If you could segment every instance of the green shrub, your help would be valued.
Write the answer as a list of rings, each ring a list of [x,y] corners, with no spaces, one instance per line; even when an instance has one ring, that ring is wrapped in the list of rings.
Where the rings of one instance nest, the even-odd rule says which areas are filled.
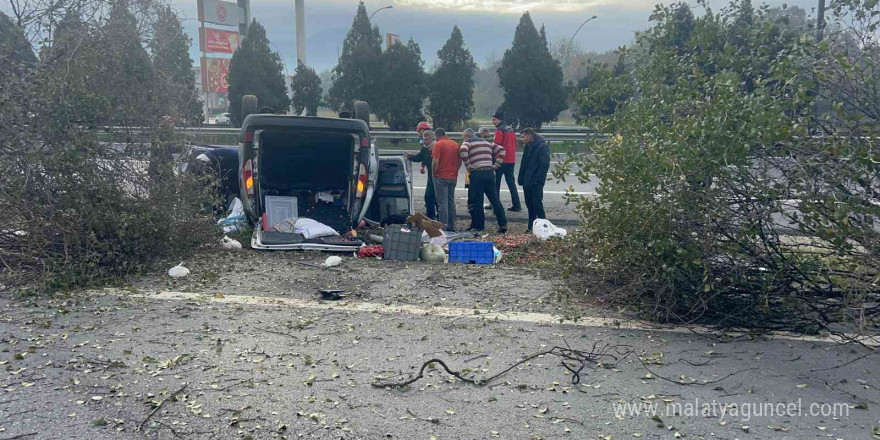
[[[766,11],[755,12],[747,2],[738,2],[725,12],[694,18],[683,4],[654,11],[655,26],[639,36],[632,78],[635,96],[618,104],[612,116],[594,121],[613,138],[595,145],[593,155],[573,155],[553,173],[561,179],[577,164],[579,181],[599,180],[598,197],[571,197],[586,227],[577,232],[565,265],[567,276],[581,286],[598,280],[607,289],[605,298],[651,318],[680,323],[693,321],[817,331],[845,321],[862,330],[878,317],[878,241],[877,148],[863,138],[864,126],[845,122],[847,110],[838,104],[837,126],[819,139],[808,130],[815,126],[816,48],[810,41],[768,19]],[[834,49],[828,46],[822,57],[835,55]],[[832,90],[825,89],[832,102],[836,100]]]

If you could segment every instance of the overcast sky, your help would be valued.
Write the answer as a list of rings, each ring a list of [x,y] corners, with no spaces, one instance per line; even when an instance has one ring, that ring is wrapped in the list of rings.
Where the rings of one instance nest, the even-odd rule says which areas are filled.
[[[427,68],[435,61],[437,52],[447,40],[454,24],[460,27],[467,46],[477,62],[483,64],[492,54],[500,58],[510,45],[520,14],[529,10],[537,26],[545,24],[550,42],[560,38],[569,39],[582,22],[593,15],[599,16],[580,31],[575,40],[584,50],[605,51],[632,42],[634,31],[646,28],[649,23],[648,18],[657,0],[371,0],[366,2],[368,14],[386,5],[393,5],[392,9],[381,11],[374,16],[373,23],[379,26],[380,32],[398,34],[405,40],[411,37],[420,45]],[[357,0],[306,0],[307,62],[318,71],[335,66],[338,51],[351,24],[357,8]],[[252,16],[266,27],[268,36],[290,71],[296,68],[294,0],[252,0]],[[189,20],[184,21],[187,32],[194,41],[192,55],[195,61],[199,56],[195,0],[173,0],[181,15]],[[801,6],[812,14],[817,0],[766,0],[767,5],[779,6],[784,3]],[[724,0],[711,0],[713,8],[718,9],[727,4]],[[753,0],[756,6],[763,2]]]

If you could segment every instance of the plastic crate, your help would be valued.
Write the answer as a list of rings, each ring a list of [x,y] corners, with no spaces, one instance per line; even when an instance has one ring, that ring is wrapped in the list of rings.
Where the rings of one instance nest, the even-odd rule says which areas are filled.
[[[449,243],[448,247],[449,251],[449,262],[454,262],[470,264],[490,264],[494,263],[493,242],[470,242],[457,241]]]
[[[267,215],[267,225],[264,225],[264,230],[270,230],[276,225],[288,219],[292,219],[296,220],[298,217],[298,200],[296,197],[274,196],[265,196],[265,203],[266,207],[265,211]]]
[[[421,241],[423,230],[418,228],[401,225],[389,225],[384,228],[383,240],[384,254],[383,258],[387,260],[391,260],[414,261],[419,259],[419,255],[422,245]]]

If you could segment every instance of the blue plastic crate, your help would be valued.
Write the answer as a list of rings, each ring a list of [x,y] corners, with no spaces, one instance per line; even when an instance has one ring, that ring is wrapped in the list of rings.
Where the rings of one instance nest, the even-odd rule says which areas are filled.
[[[448,247],[449,251],[449,262],[454,262],[470,264],[490,264],[494,263],[494,255],[493,248],[494,246],[492,242],[468,242],[456,241],[449,243]]]

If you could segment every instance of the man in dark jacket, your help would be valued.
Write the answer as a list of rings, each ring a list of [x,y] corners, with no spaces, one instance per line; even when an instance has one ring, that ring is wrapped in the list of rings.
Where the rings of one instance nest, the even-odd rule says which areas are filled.
[[[417,128],[417,131],[420,135],[420,152],[414,155],[408,152],[404,155],[409,161],[421,163],[421,173],[424,174],[427,168],[427,183],[424,198],[426,209],[425,213],[431,220],[436,220],[437,204],[433,185],[432,172],[432,160],[431,149],[433,146],[435,136],[430,126],[427,122],[421,122]]]
[[[521,133],[524,146],[524,153],[518,176],[518,182],[523,187],[524,197],[529,217],[528,230],[531,233],[534,220],[540,218],[545,220],[546,216],[543,205],[543,191],[550,165],[550,154],[549,147],[544,138],[537,134],[533,128],[525,128]]]
[[[512,205],[508,210],[513,212],[517,212],[521,211],[520,201],[514,179],[514,171],[516,159],[516,151],[517,143],[515,131],[503,119],[505,114],[500,111],[496,111],[492,117],[492,122],[496,129],[494,139],[494,143],[502,146],[506,152],[504,162],[496,171],[496,189],[500,196],[500,191],[502,180],[506,180],[508,188],[510,192]]]

